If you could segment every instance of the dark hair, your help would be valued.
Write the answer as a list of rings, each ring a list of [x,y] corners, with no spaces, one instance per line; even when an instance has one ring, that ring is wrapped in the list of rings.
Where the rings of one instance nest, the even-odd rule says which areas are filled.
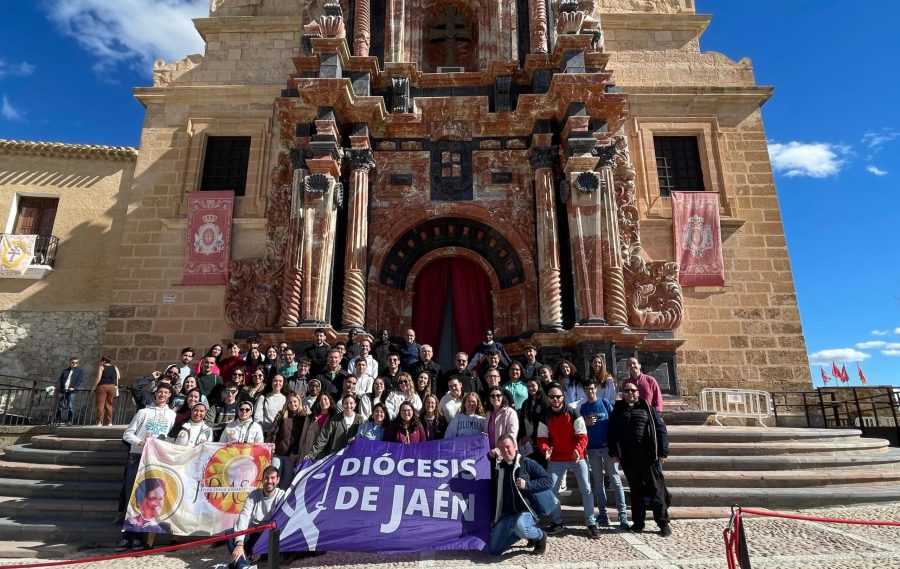
[[[507,433],[508,434],[504,434],[499,437],[498,437],[497,441],[498,445],[500,441],[504,440],[508,440],[512,441],[517,447],[515,438],[511,435]]]
[[[228,342],[230,343],[227,343],[226,348],[228,350],[232,349],[234,347],[239,347],[236,343],[232,342]]]
[[[240,385],[237,382],[233,381],[228,381],[225,385],[225,389],[231,388],[235,388],[240,389]]]
[[[529,343],[524,346],[523,351],[525,351],[532,350],[537,351],[537,349],[535,345]]]
[[[280,474],[279,469],[274,466],[270,465],[269,464],[262,472],[262,477],[263,479],[271,473],[273,473],[273,472],[280,477]]]
[[[402,429],[407,428],[410,430],[416,430],[419,425],[419,418],[412,404],[408,401],[403,401],[399,407],[397,415],[393,421],[394,424],[397,429]],[[401,412],[404,406],[408,406],[412,411],[412,415],[408,427],[405,425],[401,416]]]
[[[111,359],[109,357],[105,356],[104,356],[100,358],[100,363],[103,364],[107,364],[111,363]]]
[[[301,357],[297,362],[298,367],[302,365],[311,366],[311,362],[309,358],[305,357]]]
[[[325,330],[324,329],[320,327],[321,328],[316,328],[314,332],[314,335],[320,333],[325,334]]]
[[[144,479],[140,482],[135,490],[135,499],[138,504],[142,503],[146,498],[148,494],[158,489],[163,489],[164,493],[167,493],[167,489],[165,481],[163,479],[155,477],[150,477]]]
[[[201,402],[203,397],[202,393],[200,389],[195,387],[187,391],[184,395],[185,398],[182,404],[178,410],[178,412],[182,413],[190,411],[191,407],[188,407],[187,401],[187,397],[193,392],[200,394],[200,399],[197,400]]]
[[[186,347],[181,350],[181,353],[182,355],[188,352],[194,353],[196,351],[191,347]]]
[[[160,389],[166,389],[169,391],[170,397],[174,392],[174,390],[171,384],[172,383],[166,382],[165,381],[157,384],[156,388],[157,392]]]
[[[493,387],[488,392],[488,397],[485,403],[485,409],[489,411],[501,408],[495,406],[491,401],[490,395],[496,391],[500,392],[505,402],[507,407],[514,407],[514,400],[512,395],[509,390],[498,387]]]
[[[485,355],[488,357],[496,356],[500,356],[500,352],[496,349],[492,349],[487,351]]]
[[[514,366],[519,369],[522,376],[520,379],[524,378],[524,368],[520,362],[516,361],[512,361],[508,367],[507,370],[507,375]]]
[[[563,377],[562,368],[564,364],[568,365],[570,369],[569,377],[572,382],[577,384],[582,382],[576,366],[571,361],[563,359],[557,363],[556,370],[553,376],[555,382],[560,383]]]
[[[312,407],[311,412],[313,416],[317,416],[322,413],[321,405],[320,401],[324,398],[328,398],[330,405],[327,413],[329,417],[334,417],[337,413],[337,409],[334,400],[329,393],[322,392],[321,391]]]
[[[382,425],[388,421],[389,414],[385,404],[381,402],[379,402],[373,405],[372,410],[368,419],[371,420],[375,410],[380,408],[383,412],[385,417],[382,421]]]
[[[213,344],[207,351],[203,358],[214,357],[217,363],[220,359],[223,352],[224,354],[224,350],[221,344]],[[217,346],[220,350],[220,354],[218,356],[214,356],[212,353]]]
[[[596,383],[601,387],[605,388],[608,381],[612,379],[607,369],[605,359],[602,354],[596,354],[590,359],[589,370],[589,381],[592,381]],[[593,367],[593,363],[595,359],[600,361],[601,365],[601,371],[599,374],[594,371]]]

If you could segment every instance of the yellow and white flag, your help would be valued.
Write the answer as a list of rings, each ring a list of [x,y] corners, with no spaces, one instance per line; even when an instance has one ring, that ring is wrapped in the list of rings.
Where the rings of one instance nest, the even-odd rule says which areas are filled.
[[[0,237],[0,276],[23,276],[32,262],[34,255],[36,235],[26,235],[4,234]]]
[[[123,529],[127,531],[181,535],[205,536],[221,534],[232,528],[248,494],[259,486],[262,472],[270,464],[273,445],[242,443],[206,443],[193,447],[180,446],[150,438],[143,451],[133,491],[128,505]]]

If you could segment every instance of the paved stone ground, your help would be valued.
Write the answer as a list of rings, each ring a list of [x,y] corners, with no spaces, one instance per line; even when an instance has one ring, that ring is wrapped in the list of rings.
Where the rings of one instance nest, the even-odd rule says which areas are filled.
[[[726,566],[722,534],[727,522],[724,518],[700,520],[675,520],[672,537],[662,538],[654,531],[636,535],[614,529],[605,530],[600,540],[589,540],[582,528],[571,526],[564,532],[550,539],[547,552],[542,558],[530,555],[522,542],[501,557],[456,552],[401,555],[382,555],[351,553],[330,553],[295,561],[282,567],[345,569],[411,569],[415,568],[468,569],[490,564],[529,569],[634,568],[675,569],[720,569]],[[753,567],[768,569],[837,569],[900,569],[900,527],[825,524],[792,520],[746,516],[745,527]],[[224,569],[225,547],[200,547],[195,550],[83,565],[105,569],[142,569],[148,566],[161,569]],[[806,515],[869,520],[900,521],[900,501],[889,504],[803,510]],[[2,559],[0,566],[19,562],[26,563],[40,561],[33,559]],[[89,551],[79,555],[99,555],[108,551]],[[655,525],[649,521],[648,530],[655,530]]]

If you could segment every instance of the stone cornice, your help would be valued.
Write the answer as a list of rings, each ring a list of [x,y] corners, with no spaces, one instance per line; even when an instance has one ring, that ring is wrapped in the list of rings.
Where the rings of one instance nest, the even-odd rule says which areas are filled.
[[[704,32],[711,20],[711,15],[703,14],[653,14],[631,13],[602,13],[601,18],[601,28],[611,30],[622,29],[635,30],[678,31],[682,30],[693,31],[697,36]]]
[[[223,100],[233,100],[237,98],[254,99],[265,99],[271,101],[280,96],[284,88],[284,84],[250,85],[184,85],[161,87],[138,87],[133,89],[133,95],[146,107],[150,101],[173,100],[186,102],[202,100],[207,103],[210,99]]]
[[[752,85],[737,87],[703,86],[632,86],[620,83],[618,85],[629,97],[631,103],[646,101],[663,101],[682,102],[698,99],[720,102],[742,103],[751,103],[761,106],[772,96],[775,87]]]
[[[205,41],[208,34],[223,33],[241,33],[254,32],[258,33],[271,32],[277,33],[286,32],[301,32],[303,24],[301,18],[280,16],[276,17],[246,16],[233,16],[229,17],[197,18],[193,20],[195,27]]]
[[[59,158],[74,158],[122,161],[134,161],[137,157],[137,149],[130,147],[122,147],[94,145],[12,140],[0,139],[0,154],[52,157]]]

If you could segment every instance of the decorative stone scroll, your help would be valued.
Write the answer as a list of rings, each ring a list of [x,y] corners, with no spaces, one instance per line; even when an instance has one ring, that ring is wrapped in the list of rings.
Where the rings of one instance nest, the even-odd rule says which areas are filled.
[[[623,264],[625,301],[629,325],[636,328],[654,330],[669,330],[679,327],[683,317],[683,292],[677,280],[678,263],[666,261],[648,262],[644,261],[639,230],[639,215],[636,203],[635,182],[635,170],[631,163],[625,135],[617,135],[612,138],[615,151],[613,162],[613,173],[615,184],[615,198],[618,209],[618,225]],[[607,298],[607,304],[621,302],[620,298],[613,299]]]
[[[530,49],[531,53],[543,54],[548,53],[548,21],[546,0],[529,0],[529,12],[531,35],[531,42]]]

